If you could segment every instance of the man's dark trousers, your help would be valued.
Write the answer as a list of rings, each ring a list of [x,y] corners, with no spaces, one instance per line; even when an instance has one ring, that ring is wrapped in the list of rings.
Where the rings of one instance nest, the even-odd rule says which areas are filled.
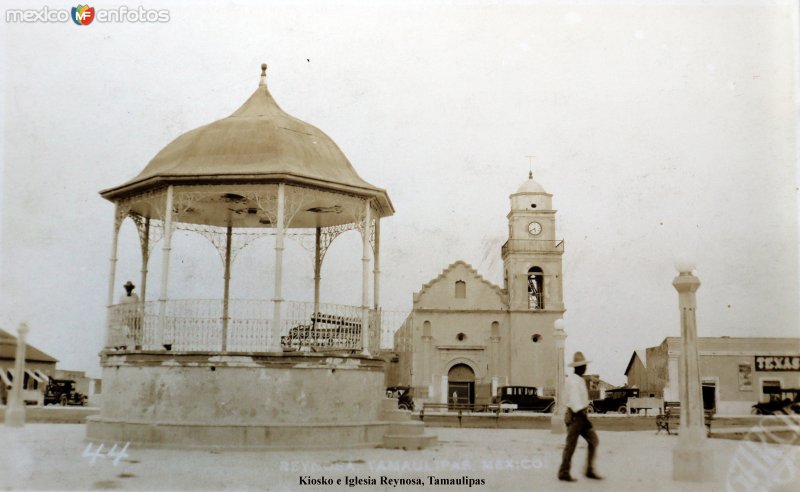
[[[571,460],[577,444],[578,437],[581,436],[588,442],[587,473],[593,471],[594,457],[599,441],[591,423],[587,417],[585,409],[579,412],[573,414],[568,408],[566,412],[567,424],[567,433],[566,444],[563,452],[561,465],[559,469],[559,476],[570,476]]]

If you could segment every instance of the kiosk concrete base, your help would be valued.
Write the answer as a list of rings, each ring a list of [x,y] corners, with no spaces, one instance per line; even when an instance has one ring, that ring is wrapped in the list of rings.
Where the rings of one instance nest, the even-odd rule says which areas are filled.
[[[87,419],[86,439],[93,442],[124,443],[153,447],[176,447],[316,449],[329,447],[376,446],[382,444],[384,436],[398,424],[384,419],[384,361],[360,355],[337,355],[314,353],[258,354],[249,353],[234,354],[151,352],[102,353],[103,377],[103,403],[100,414]]]
[[[157,423],[115,421],[96,416],[87,418],[86,440],[96,443],[119,444],[129,442],[138,446],[165,448],[266,449],[315,449],[357,447],[373,447],[381,445],[389,427],[389,422],[372,422],[341,424],[277,425],[273,426],[244,424],[240,425],[231,424],[215,425],[196,423],[163,422]]]

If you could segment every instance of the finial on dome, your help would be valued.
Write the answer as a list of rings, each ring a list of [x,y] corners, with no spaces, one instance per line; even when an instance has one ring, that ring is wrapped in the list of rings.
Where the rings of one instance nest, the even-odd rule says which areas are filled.
[[[535,156],[531,155],[529,155],[525,156],[529,159],[529,179],[533,179],[532,168],[532,161]]]
[[[260,80],[259,85],[265,85],[266,74],[267,68],[267,64],[262,62],[261,67],[261,76]]]

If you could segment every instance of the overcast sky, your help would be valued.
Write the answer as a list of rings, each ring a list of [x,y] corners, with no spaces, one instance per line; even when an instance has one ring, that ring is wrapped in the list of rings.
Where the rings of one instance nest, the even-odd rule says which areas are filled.
[[[284,110],[330,134],[365,180],[388,190],[397,214],[382,223],[382,303],[387,309],[410,310],[412,294],[456,260],[466,260],[490,280],[502,286],[500,248],[507,235],[508,197],[528,175],[530,154],[536,179],[554,196],[559,238],[565,239],[564,272],[568,353],[582,349],[604,379],[620,384],[631,352],[680,334],[673,266],[676,253],[693,256],[702,285],[698,293],[699,336],[798,336],[798,222],[796,8],[793,2],[674,2],[642,7],[633,2],[474,2],[468,6],[421,3],[402,6],[351,3],[330,7],[318,2],[271,4],[235,1],[194,6],[143,2],[146,8],[169,8],[168,23],[65,23],[1,24],[5,43],[2,62],[3,103],[2,243],[0,327],[13,331],[22,319],[31,324],[31,343],[61,360],[58,367],[100,374],[97,354],[102,347],[113,207],[96,193],[134,177],[160,149],[181,133],[231,114],[256,89],[261,61],[269,63],[268,87]],[[222,266],[214,250],[182,236],[175,243],[171,290],[178,297],[220,296]],[[334,242],[323,272],[323,301],[360,304],[360,248],[356,232]],[[270,249],[243,251],[234,268],[233,297],[271,297]],[[301,247],[289,246],[286,259],[293,272],[285,297],[307,299],[312,266]],[[138,245],[130,223],[121,232],[118,283],[138,278]],[[65,8],[61,3],[8,2],[11,6]]]

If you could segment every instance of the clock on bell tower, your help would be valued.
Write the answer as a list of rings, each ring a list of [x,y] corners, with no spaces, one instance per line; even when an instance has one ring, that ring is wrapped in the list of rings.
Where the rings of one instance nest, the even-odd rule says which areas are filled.
[[[508,215],[509,225],[509,238],[503,246],[502,251],[505,273],[505,287],[509,295],[509,302],[511,310],[563,311],[562,269],[563,241],[555,238],[556,212],[552,207],[552,194],[546,192],[540,184],[535,181],[531,172],[528,179],[510,197],[511,209]]]

